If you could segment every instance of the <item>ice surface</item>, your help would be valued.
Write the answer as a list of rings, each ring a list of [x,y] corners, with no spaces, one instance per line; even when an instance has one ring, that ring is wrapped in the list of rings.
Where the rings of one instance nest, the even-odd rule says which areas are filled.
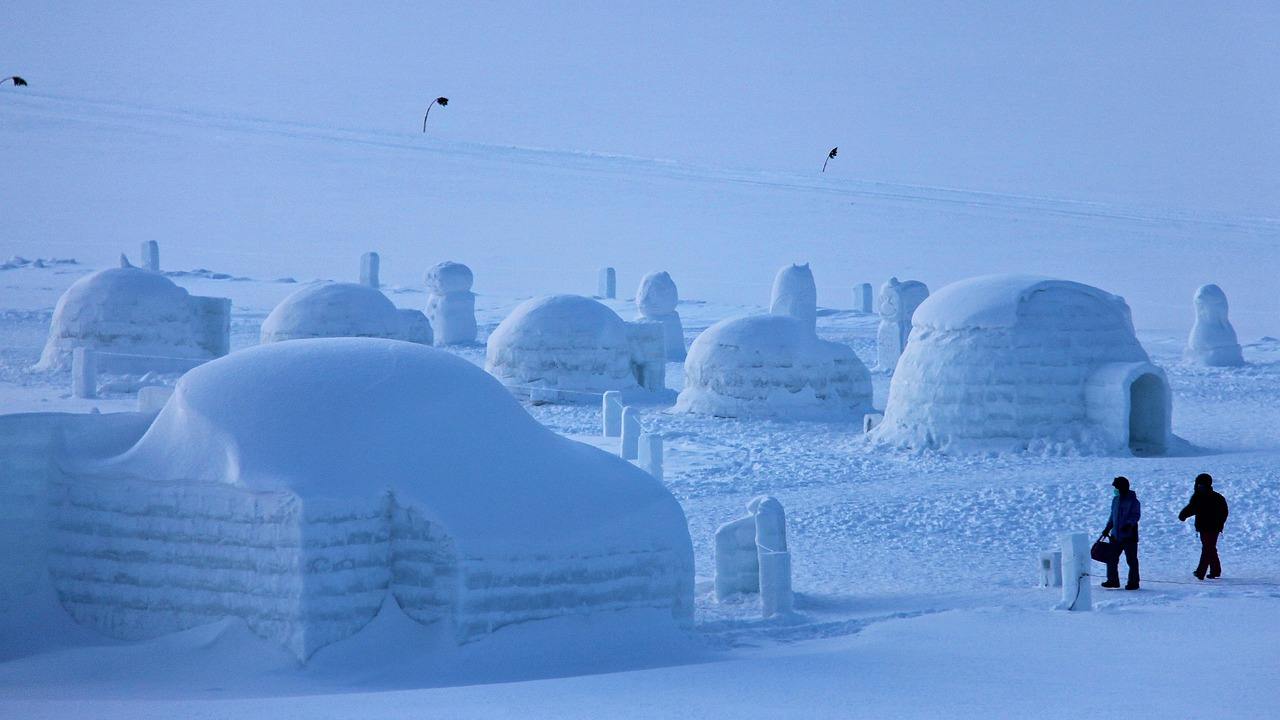
[[[1228,318],[1228,304],[1226,296],[1218,285],[1209,284],[1200,287],[1194,295],[1195,319],[1183,357],[1189,362],[1210,367],[1237,367],[1245,364],[1235,331]]]

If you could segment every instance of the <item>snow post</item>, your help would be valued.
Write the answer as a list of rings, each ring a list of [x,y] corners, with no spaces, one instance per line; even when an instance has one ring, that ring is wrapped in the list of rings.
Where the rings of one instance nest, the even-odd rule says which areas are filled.
[[[361,285],[369,286],[376,289],[380,287],[379,277],[380,255],[376,252],[366,252],[361,256],[360,277],[359,281]]]
[[[862,283],[855,287],[854,296],[854,309],[860,313],[869,314],[875,312],[874,293],[872,283]]]
[[[620,391],[607,391],[603,393],[602,404],[602,437],[620,437],[621,433],[623,408]]]
[[[660,481],[663,479],[663,438],[660,434],[652,433],[641,433],[639,440],[638,461],[642,468],[649,472],[653,477]]]
[[[1088,536],[1084,533],[1065,533],[1060,536],[1062,551],[1062,579],[1063,597],[1059,609],[1075,611],[1091,611],[1091,584],[1089,580],[1090,560]]]
[[[756,518],[752,515],[721,525],[715,533],[715,563],[714,591],[718,602],[737,593],[758,592],[759,586],[758,548],[755,541],[756,529]]]
[[[72,393],[75,398],[95,398],[97,390],[96,373],[96,359],[93,349],[85,347],[76,347],[73,352],[72,373]]]
[[[632,407],[628,406],[623,408],[621,419],[621,458],[634,461],[638,456],[639,437],[642,431],[638,411]]]
[[[1040,587],[1062,587],[1062,551],[1053,551],[1051,552],[1041,552],[1040,557]]]
[[[600,268],[598,280],[598,297],[606,299],[616,299],[616,274],[614,268],[610,267]]]
[[[781,502],[770,496],[761,496],[754,499],[748,508],[754,514],[756,530],[755,542],[758,555],[759,583],[763,616],[767,618],[780,613],[790,612],[793,605],[793,595],[791,587],[791,560],[786,541],[785,516]]]
[[[160,272],[159,248],[156,240],[142,242],[140,253],[143,268],[153,272]]]

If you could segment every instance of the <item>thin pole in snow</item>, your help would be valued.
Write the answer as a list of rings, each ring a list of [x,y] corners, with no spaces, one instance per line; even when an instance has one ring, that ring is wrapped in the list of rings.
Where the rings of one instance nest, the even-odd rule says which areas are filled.
[[[833,147],[829,152],[822,168],[822,172],[825,173],[826,168],[828,162],[832,159],[836,158],[838,153],[838,147]]]
[[[2,84],[6,81],[11,81],[15,87],[27,86],[28,82],[24,78],[15,75],[4,78],[0,78],[0,84]]]
[[[447,106],[449,101],[447,97],[440,96],[436,98],[429,106],[424,116],[423,129],[423,133],[426,133],[427,119],[429,116],[430,109],[437,104],[441,106]]]

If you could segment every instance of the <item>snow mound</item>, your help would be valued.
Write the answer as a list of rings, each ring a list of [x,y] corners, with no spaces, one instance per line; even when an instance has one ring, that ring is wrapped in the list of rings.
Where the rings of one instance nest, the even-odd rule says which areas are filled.
[[[679,411],[727,417],[750,417],[815,420],[853,420],[872,410],[872,388],[868,370],[848,346],[819,339],[808,326],[808,320],[787,315],[758,315],[721,320],[699,335],[692,344],[685,365],[685,388],[679,395],[675,409]]]
[[[133,267],[117,267],[95,272],[79,279],[60,297],[54,310],[48,339],[36,368],[42,370],[68,367],[73,350],[78,347],[132,354],[188,358],[211,358],[225,353],[226,338],[211,310],[216,299],[195,297],[162,275]]]
[[[1225,294],[1217,284],[1208,284],[1199,287],[1193,298],[1196,314],[1196,318],[1184,352],[1184,360],[1189,363],[1212,367],[1239,367],[1245,364],[1235,330],[1228,318],[1228,302]]]
[[[633,367],[628,325],[612,310],[596,300],[576,295],[559,295],[528,300],[520,305],[500,323],[488,339],[485,369],[505,384],[516,386],[532,386],[591,393],[636,388],[637,383]]]
[[[1136,339],[1127,305],[1122,298],[1080,283],[1023,275],[991,275],[960,281],[929,297],[916,311],[909,340],[891,382],[884,420],[872,433],[875,439],[899,446],[967,451],[1054,449],[1093,453],[1128,451],[1141,454],[1165,452],[1170,442],[1171,397],[1164,371],[1153,365]]]
[[[400,311],[379,289],[355,283],[324,283],[301,288],[288,296],[273,309],[261,326],[261,343],[298,339],[340,337],[364,337],[406,340],[412,342],[431,342],[429,325],[419,311]]]

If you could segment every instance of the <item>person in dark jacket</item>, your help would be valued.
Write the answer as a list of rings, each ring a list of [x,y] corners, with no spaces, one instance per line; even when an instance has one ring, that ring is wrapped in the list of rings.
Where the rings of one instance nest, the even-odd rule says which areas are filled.
[[[1139,590],[1140,578],[1138,556],[1138,525],[1141,513],[1141,505],[1127,478],[1120,476],[1113,480],[1113,497],[1110,517],[1101,537],[1109,537],[1111,542],[1119,546],[1115,559],[1107,564],[1107,580],[1100,585],[1104,588],[1120,588],[1118,570],[1120,552],[1124,555],[1129,570],[1125,590]]]
[[[1193,574],[1197,579],[1204,580],[1207,570],[1209,579],[1219,578],[1221,574],[1221,565],[1217,550],[1217,541],[1223,529],[1229,513],[1227,502],[1224,497],[1212,489],[1213,478],[1208,474],[1203,472],[1195,478],[1193,494],[1188,504],[1179,514],[1179,520],[1184,521],[1190,517],[1195,517],[1195,528],[1199,535],[1202,547],[1199,563]]]

